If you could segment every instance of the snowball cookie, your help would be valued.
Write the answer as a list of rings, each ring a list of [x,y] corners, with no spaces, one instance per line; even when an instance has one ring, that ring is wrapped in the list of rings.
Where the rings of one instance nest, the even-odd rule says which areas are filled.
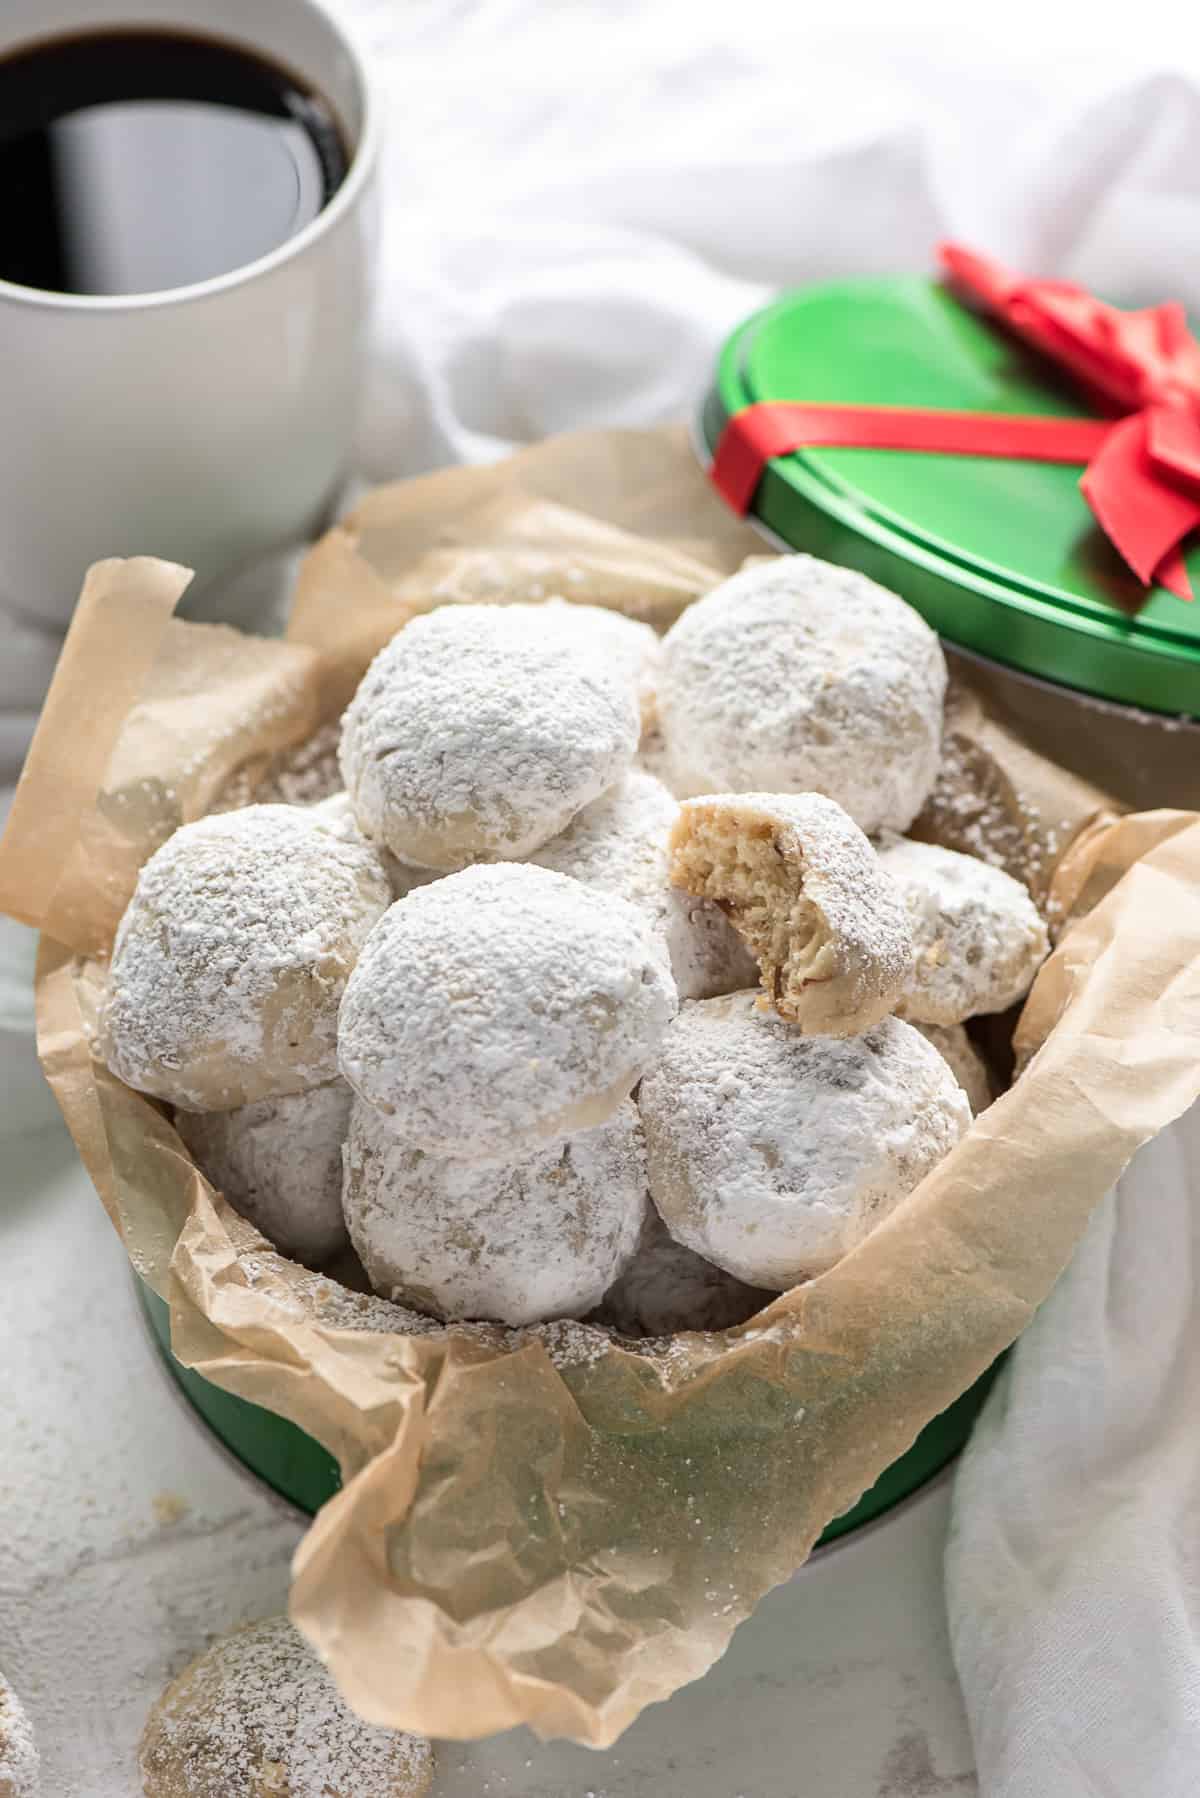
[[[678,1001],[661,949],[632,905],[558,873],[518,863],[468,869],[417,890],[391,907],[369,939],[345,994],[339,1028],[339,1056],[342,1072],[362,1098],[385,1114],[407,1146],[470,1160],[511,1160],[611,1116],[653,1058]]]
[[[746,1285],[673,1239],[653,1207],[649,1206],[634,1259],[607,1294],[595,1318],[629,1337],[666,1336],[682,1331],[720,1331],[743,1323],[770,1303],[777,1294]]]
[[[183,826],[145,863],[116,935],[101,1029],[102,1049],[111,1071],[132,1086],[192,1111],[224,1110],[309,1088],[335,1078],[337,1014],[347,977],[368,934],[390,903],[390,889],[378,858],[368,844],[347,842],[323,826],[310,809],[281,805],[254,805]]]
[[[29,1720],[15,1693],[0,1673],[0,1798],[37,1798],[40,1791],[39,1756]]]
[[[1003,1011],[1023,997],[1050,948],[1046,927],[1026,888],[1006,872],[971,856],[934,845],[885,836],[880,847],[880,862],[903,893],[912,926],[916,955],[911,984],[897,1012],[914,1021],[951,1025],[976,1015]]]
[[[837,801],[868,835],[887,825],[903,831],[919,811],[938,771],[946,667],[937,637],[916,612],[897,597],[857,572],[799,555],[754,563],[688,608],[664,638],[658,707],[673,772],[670,784],[682,796],[730,792],[819,792]]]
[[[941,1026],[932,1024],[917,1023],[913,1026],[942,1054],[967,1098],[973,1115],[977,1115],[992,1103],[995,1095],[990,1071],[962,1025]]]
[[[486,1319],[517,1327],[591,1311],[633,1256],[648,1204],[643,1134],[636,1107],[626,1099],[606,1122],[513,1162],[472,1163],[408,1149],[370,1105],[355,1103],[345,1161],[344,1211],[352,1241],[377,1293],[445,1319]]]
[[[345,1246],[346,1236],[341,1208],[342,1148],[348,1133],[352,1092],[344,1081],[337,1080],[305,1092],[261,1101],[232,1111],[178,1115],[177,1130],[205,1175],[237,1211],[252,1222],[282,1254],[308,1265],[321,1265]]]
[[[717,905],[672,888],[669,878],[667,840],[678,815],[678,804],[660,781],[641,768],[633,767],[610,790],[581,811],[564,832],[530,858],[538,865],[567,874],[599,890],[616,894],[635,905],[665,945],[680,998],[706,997],[743,988],[757,979],[757,965]]]
[[[169,1685],[151,1712],[140,1740],[139,1761],[145,1798],[421,1798],[433,1780],[433,1749],[424,1738],[367,1724],[349,1709],[320,1661],[286,1618],[273,1618],[247,1626],[217,1641]]]
[[[367,839],[358,824],[348,794],[342,790],[313,805],[312,813],[326,827],[346,841],[366,843]],[[410,866],[402,862],[381,845],[372,845],[388,877],[392,898],[399,899],[418,886],[426,884],[440,877],[438,871]]]
[[[967,1100],[940,1054],[913,1027],[889,1017],[865,1035],[847,1039],[807,1037],[756,1005],[754,994],[744,993],[684,1005],[665,1041],[660,1061],[641,1083],[639,1102],[646,1134],[651,1196],[673,1237],[749,1284],[781,1291],[829,1268],[867,1235],[953,1146],[971,1121]]]
[[[339,764],[358,819],[366,835],[409,864],[451,871],[481,859],[515,859],[528,855],[564,828],[578,810],[610,786],[634,755],[640,732],[639,707],[626,670],[597,656],[565,630],[531,629],[517,607],[449,606],[412,619],[374,659],[343,719]]]
[[[863,833],[838,804],[818,794],[784,795],[744,794],[685,801],[669,839],[671,877],[677,885],[698,896],[718,902],[757,959],[766,1004],[807,1033],[846,1036],[863,1032],[893,1010],[912,973],[913,942],[903,897]]]

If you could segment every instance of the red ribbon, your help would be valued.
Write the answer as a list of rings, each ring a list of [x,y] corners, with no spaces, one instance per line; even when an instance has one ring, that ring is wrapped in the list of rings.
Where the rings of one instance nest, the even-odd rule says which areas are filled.
[[[891,449],[1086,464],[1080,486],[1099,524],[1130,567],[1146,585],[1156,580],[1184,600],[1194,597],[1180,551],[1182,540],[1200,524],[1200,344],[1189,334],[1183,309],[1173,302],[1135,312],[1117,310],[1068,282],[1024,281],[958,245],[945,244],[938,255],[955,289],[1083,383],[1094,403],[1117,419],[1083,420],[893,407],[777,402],[753,403],[730,418],[717,445],[710,477],[727,502],[741,514],[749,510],[765,465],[773,457],[815,447]]]

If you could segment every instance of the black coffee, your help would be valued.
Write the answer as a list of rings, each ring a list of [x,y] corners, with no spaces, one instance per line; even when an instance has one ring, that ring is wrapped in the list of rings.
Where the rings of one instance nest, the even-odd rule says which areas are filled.
[[[36,288],[81,294],[137,294],[185,286],[241,267],[289,240],[320,211],[344,178],[348,157],[333,111],[321,95],[305,88],[288,72],[240,48],[204,38],[159,31],[122,30],[52,39],[0,59],[0,278]]]

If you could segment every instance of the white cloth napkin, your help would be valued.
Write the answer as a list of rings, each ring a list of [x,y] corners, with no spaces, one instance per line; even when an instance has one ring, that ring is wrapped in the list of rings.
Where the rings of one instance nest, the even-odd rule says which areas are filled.
[[[816,9],[748,0],[723,9],[674,0],[406,0],[339,0],[368,47],[388,122],[375,362],[360,443],[360,474],[372,480],[481,457],[568,426],[669,420],[694,411],[724,333],[776,285],[859,271],[928,267],[936,239],[956,235],[1035,273],[1071,275],[1126,303],[1178,296],[1200,313],[1200,86],[1200,23],[1168,0],[1141,0],[1134,15],[1092,4],[1013,0],[993,10],[910,0],[899,29],[894,6],[859,0],[849,28],[831,29]],[[951,1626],[987,1798],[1183,1798],[1200,1790],[1200,1430],[1193,1445],[1190,1416],[1200,1363],[1200,1255],[1188,1157],[1200,1152],[1200,1125],[1189,1119],[1145,1151],[1100,1214],[1070,1272],[1014,1353],[960,1472],[948,1585]],[[0,781],[12,779],[46,680],[53,644],[0,619]],[[29,1064],[28,945],[15,930],[0,940],[0,1089],[18,1095]],[[270,570],[228,595],[227,617],[271,585]]]
[[[1145,1148],[1096,1214],[1070,1268],[1021,1339],[988,1402],[958,1471],[947,1563],[947,1593],[954,1653],[970,1715],[982,1793],[990,1798],[1193,1798],[1200,1788],[1200,1318],[1200,1112],[1195,1110]]]

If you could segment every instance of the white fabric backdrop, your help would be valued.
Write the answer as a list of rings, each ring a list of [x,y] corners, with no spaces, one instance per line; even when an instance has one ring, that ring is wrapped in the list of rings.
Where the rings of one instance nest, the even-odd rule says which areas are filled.
[[[802,6],[630,0],[340,0],[358,22],[384,94],[389,137],[374,373],[361,435],[360,472],[371,480],[504,450],[565,426],[675,419],[694,407],[721,337],[774,286],[824,275],[925,265],[939,235],[959,235],[1034,272],[1072,275],[1128,302],[1176,295],[1200,311],[1200,28],[1163,0],[1142,0],[1129,24],[1112,8],[1014,0],[987,16],[962,4],[840,8],[836,32]],[[950,1620],[987,1798],[1191,1798],[1200,1787],[1200,1436],[1191,1423],[1200,1345],[1196,1175],[1200,1125],[1191,1119],[1145,1152],[1100,1213],[1074,1266],[1015,1352],[961,1469],[948,1574]],[[14,1119],[32,1120],[41,1105],[29,1047],[28,940],[0,919],[0,1073]],[[12,779],[54,656],[52,641],[0,619],[0,780]]]

